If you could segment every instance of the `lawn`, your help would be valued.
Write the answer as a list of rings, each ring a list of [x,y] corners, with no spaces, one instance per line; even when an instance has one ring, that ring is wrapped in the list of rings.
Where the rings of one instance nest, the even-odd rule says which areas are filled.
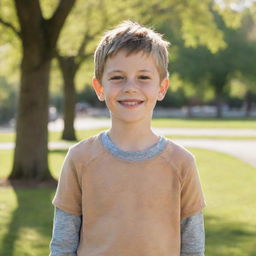
[[[165,119],[159,118],[160,119],[154,118],[151,124],[155,127],[176,128],[207,128],[240,129],[256,129],[256,119],[254,118],[235,119],[225,118],[220,119],[212,118],[195,118],[191,119],[183,118],[185,119],[179,118],[163,118]]]
[[[208,128],[239,129],[256,129],[256,119],[248,118],[250,119],[220,119],[206,118],[202,119],[198,118],[192,119],[164,118],[166,119],[153,119],[152,124],[153,127],[176,128],[200,128],[204,129]],[[182,136],[174,136],[171,138],[195,138],[200,139],[198,138],[210,139],[208,138],[217,139],[241,139],[252,140],[252,139],[256,140],[256,136],[243,136],[245,137],[239,136],[240,137],[235,136],[229,137],[231,136],[190,136],[184,135],[186,136],[180,135]],[[76,132],[78,140],[89,137],[90,136],[105,129],[106,128],[101,129],[87,130],[77,130]],[[15,132],[0,132],[0,142],[14,142],[15,138]],[[52,130],[49,134],[49,141],[61,141],[61,132],[53,132]]]
[[[205,211],[206,241],[206,256],[256,256],[256,244],[255,240],[256,234],[256,196],[256,169],[248,165],[233,157],[224,154],[206,150],[192,148],[191,150],[197,158],[201,179],[207,203]],[[0,187],[0,255],[7,256],[44,256],[49,254],[48,247],[51,236],[51,232],[53,215],[53,209],[51,203],[55,190],[50,188],[24,189],[14,189],[11,187]],[[65,150],[50,151],[49,157],[51,170],[54,176],[58,177],[60,168],[66,152]],[[7,159],[11,158],[11,151],[0,151],[0,158],[5,160],[0,163],[0,169],[6,176],[9,172],[9,168]]]

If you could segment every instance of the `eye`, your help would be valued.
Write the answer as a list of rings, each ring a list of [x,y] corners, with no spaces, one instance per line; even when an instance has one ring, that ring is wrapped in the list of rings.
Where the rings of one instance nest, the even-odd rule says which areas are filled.
[[[139,79],[143,80],[147,80],[151,78],[150,77],[145,75],[141,75],[140,74]]]
[[[122,76],[113,76],[112,78],[111,76],[109,80],[122,80],[125,78]]]

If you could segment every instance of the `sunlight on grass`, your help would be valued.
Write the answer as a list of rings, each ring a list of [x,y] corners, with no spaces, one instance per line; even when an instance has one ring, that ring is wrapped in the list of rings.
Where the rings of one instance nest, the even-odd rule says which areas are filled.
[[[216,255],[249,256],[256,255],[255,243],[256,231],[256,222],[255,218],[256,214],[256,197],[254,196],[256,193],[256,169],[245,163],[228,155],[208,150],[198,149],[191,149],[197,159],[203,188],[205,193],[207,206],[205,209],[206,235],[207,252],[206,255]]]
[[[255,243],[256,231],[256,196],[256,169],[229,155],[208,150],[191,148],[192,153],[196,156],[202,184],[206,199],[207,205],[204,211],[205,216],[206,238],[206,256],[252,256],[256,255]],[[10,187],[0,187],[0,255],[24,256],[41,256],[50,254],[48,248],[51,237],[53,214],[53,207],[51,203],[56,189],[37,188],[37,189],[14,189]],[[49,157],[51,169],[54,177],[58,178],[66,151],[64,150],[50,151]],[[8,150],[5,156],[8,159]]]
[[[256,119],[251,118],[251,119],[225,119],[203,118],[184,119],[172,118],[163,118],[165,119],[159,118],[161,119],[153,119],[152,123],[153,127],[178,128],[214,128],[235,129],[256,129]]]
[[[63,163],[65,156],[67,152],[67,150],[51,150],[49,156],[49,166],[52,174],[55,179],[58,179],[59,175],[60,175],[61,167]]]
[[[11,150],[0,150],[0,160],[1,158],[0,165],[0,178],[4,178],[8,176],[11,170],[13,158],[13,151]]]
[[[0,236],[0,248],[4,247],[5,240],[4,242],[3,238],[9,231],[10,233],[9,227],[12,221],[12,216],[14,211],[17,207],[17,202],[16,195],[13,189],[11,188],[0,188]],[[15,239],[15,235],[13,234],[11,239]],[[1,253],[1,249],[0,250]]]
[[[0,204],[4,211],[0,210],[0,255],[9,255],[18,256],[22,255],[31,256],[36,255],[38,256],[49,255],[49,240],[51,235],[53,215],[53,208],[51,203],[54,193],[54,189],[14,189],[11,187],[0,187]]]

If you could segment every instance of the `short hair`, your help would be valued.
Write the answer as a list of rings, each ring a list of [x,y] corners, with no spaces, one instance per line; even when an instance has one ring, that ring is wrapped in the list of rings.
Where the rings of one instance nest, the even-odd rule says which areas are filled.
[[[104,71],[104,67],[108,57],[114,56],[116,54],[121,50],[126,50],[128,55],[133,53],[142,52],[153,56],[156,62],[156,64],[161,80],[168,77],[168,50],[169,42],[164,40],[161,34],[154,31],[153,29],[142,26],[136,22],[130,21],[129,20],[123,22],[113,29],[106,32],[99,43],[95,51],[94,56],[94,64],[95,76],[100,82]]]

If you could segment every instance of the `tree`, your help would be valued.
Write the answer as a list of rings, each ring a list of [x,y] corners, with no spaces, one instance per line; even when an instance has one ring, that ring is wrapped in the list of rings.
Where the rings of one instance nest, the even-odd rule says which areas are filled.
[[[69,18],[62,32],[58,46],[58,50],[56,55],[59,65],[63,80],[64,90],[63,115],[64,123],[64,129],[62,135],[62,139],[71,140],[76,140],[74,125],[75,113],[76,90],[75,79],[83,63],[89,58],[93,59],[93,54],[97,43],[98,37],[102,35],[105,29],[116,24],[124,19],[133,18],[138,18],[139,16],[134,10],[131,16],[131,10],[134,5],[134,1],[131,0],[124,4],[123,2],[118,1],[100,0],[94,1],[88,0],[85,4],[84,1],[78,1]],[[83,25],[79,27],[75,26],[78,22]]]
[[[222,106],[224,95],[228,93],[229,88],[227,86],[231,76],[233,76],[238,72],[247,78],[247,82],[248,86],[249,84],[248,79],[255,80],[255,63],[256,49],[254,44],[247,39],[246,32],[246,25],[243,21],[241,28],[228,28],[224,23],[220,16],[216,15],[216,19],[225,36],[225,40],[227,43],[227,47],[213,54],[207,49],[203,47],[198,47],[197,49],[182,47],[179,50],[178,56],[179,56],[173,66],[174,71],[180,74],[183,79],[188,81],[192,81],[194,87],[202,90],[202,85],[207,81],[214,91],[217,105],[217,117],[222,117]],[[245,20],[249,17],[245,16],[242,20]],[[247,93],[250,92],[249,85]]]
[[[177,0],[161,1],[152,1],[154,2],[132,0],[124,2],[118,1],[99,0],[97,1],[88,1],[85,5],[83,1],[79,1],[69,17],[61,36],[57,57],[62,75],[64,86],[64,130],[62,135],[62,139],[72,140],[76,139],[74,127],[75,109],[75,96],[76,92],[75,85],[75,78],[82,64],[86,59],[86,57],[91,57],[96,46],[96,40],[98,35],[103,33],[104,29],[117,24],[121,20],[130,18],[146,25],[153,25],[161,30],[161,23],[166,25],[166,31],[176,31],[184,40],[189,45],[195,46],[199,44],[206,45],[212,51],[216,51],[226,45],[222,39],[222,33],[217,27],[210,11],[209,0],[205,0],[199,5],[194,1]],[[78,27],[73,24],[84,24]],[[81,42],[79,46],[77,42]],[[91,45],[91,47],[86,46]]]
[[[22,55],[21,68],[20,89],[17,118],[16,131],[16,143],[13,168],[9,179],[35,179],[39,180],[50,179],[51,175],[49,170],[47,157],[48,151],[48,131],[47,127],[48,121],[48,96],[49,74],[52,59],[55,53],[56,43],[66,18],[74,4],[75,0],[60,0],[51,17],[44,18],[41,6],[39,0],[30,0],[26,1],[20,0],[15,0],[15,8],[20,29],[18,29],[9,21],[5,21],[2,17],[0,20],[1,24],[8,27],[16,33],[22,43]]]
[[[79,1],[70,16],[71,22],[68,22],[63,31],[63,35],[62,39],[66,42],[62,44],[61,39],[56,54],[63,80],[64,88],[64,102],[63,106],[64,122],[64,129],[62,135],[62,139],[69,140],[76,140],[74,125],[75,113],[76,92],[75,83],[75,78],[82,64],[90,57],[92,58],[94,49],[92,47],[88,49],[88,45],[92,44],[97,36],[102,33],[109,22],[109,20],[106,16],[106,8],[105,1],[101,0],[97,1],[89,1],[85,4],[83,1]],[[79,19],[83,25],[78,29],[73,26]],[[76,43],[71,39],[64,39],[66,37],[70,38],[70,34],[75,34],[74,36]],[[95,15],[97,18],[97,24],[95,27]]]

